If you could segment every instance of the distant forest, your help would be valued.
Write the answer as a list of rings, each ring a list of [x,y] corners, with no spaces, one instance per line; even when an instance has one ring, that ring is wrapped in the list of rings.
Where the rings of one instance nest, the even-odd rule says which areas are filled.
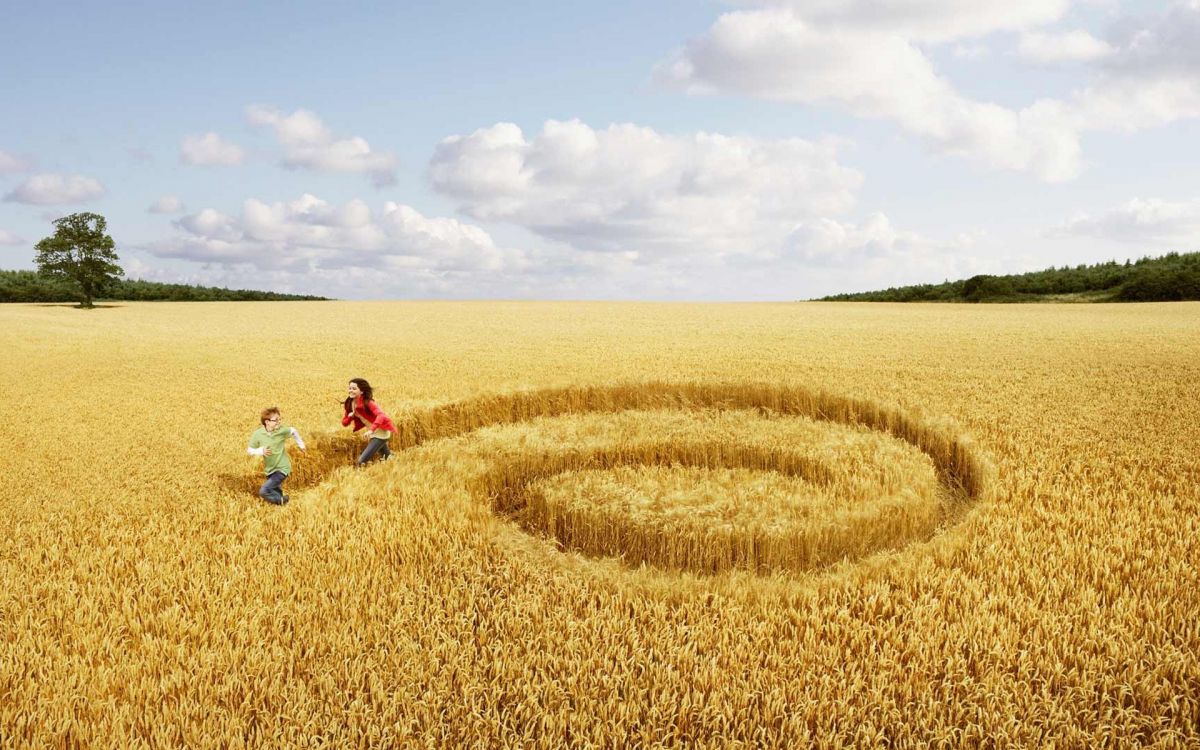
[[[881,291],[824,296],[820,301],[876,301],[899,302],[935,301],[950,302],[1026,302],[1049,301],[1122,302],[1200,300],[1200,252],[1170,253],[1164,256],[1120,263],[1113,261],[1091,265],[1056,268],[1016,275],[979,275],[960,281],[891,288]]]
[[[250,290],[233,290],[222,288],[132,280],[120,280],[110,284],[104,291],[101,299],[133,301],[268,301],[291,300],[327,300],[323,297],[287,294]],[[45,277],[34,271],[20,270],[0,270],[0,302],[77,302],[80,298],[78,290],[69,282]]]

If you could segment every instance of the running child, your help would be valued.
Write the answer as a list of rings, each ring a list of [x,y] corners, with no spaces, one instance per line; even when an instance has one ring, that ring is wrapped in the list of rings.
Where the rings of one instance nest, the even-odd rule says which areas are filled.
[[[370,460],[378,453],[384,460],[392,455],[387,442],[397,430],[393,422],[373,400],[373,390],[367,380],[360,378],[354,378],[349,381],[348,396],[343,403],[344,411],[342,426],[353,426],[354,433],[367,427],[369,439],[368,443],[357,461],[357,465],[361,466]]]
[[[261,427],[252,434],[247,451],[249,455],[264,456],[264,472],[267,478],[257,494],[268,502],[277,505],[286,504],[290,498],[282,492],[282,484],[291,471],[292,465],[286,450],[286,440],[291,437],[303,453],[306,445],[295,428],[281,423],[281,416],[278,407],[270,407],[262,411],[260,417]]]

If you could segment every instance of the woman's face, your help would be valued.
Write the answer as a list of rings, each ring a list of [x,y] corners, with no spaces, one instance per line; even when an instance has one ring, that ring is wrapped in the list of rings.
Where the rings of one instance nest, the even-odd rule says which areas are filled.
[[[352,398],[356,398],[362,395],[362,392],[357,384],[353,382],[350,382],[348,388],[348,395]]]

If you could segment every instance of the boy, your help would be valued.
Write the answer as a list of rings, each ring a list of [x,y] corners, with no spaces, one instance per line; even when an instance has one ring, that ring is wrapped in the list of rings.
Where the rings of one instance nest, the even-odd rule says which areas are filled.
[[[293,438],[301,451],[305,452],[305,445],[298,432],[293,427],[281,424],[280,412],[277,407],[271,407],[261,411],[260,420],[262,426],[252,434],[247,451],[249,455],[264,456],[264,470],[267,478],[257,494],[268,502],[279,506],[289,502],[289,496],[282,494],[281,485],[291,471],[291,463],[286,450],[285,444],[288,437]]]

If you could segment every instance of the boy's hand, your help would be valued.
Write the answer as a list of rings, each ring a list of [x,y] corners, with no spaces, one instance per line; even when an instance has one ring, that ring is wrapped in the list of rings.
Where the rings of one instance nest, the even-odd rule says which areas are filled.
[[[272,449],[268,446],[269,447],[264,447],[264,455],[267,456],[273,455],[273,453]]]

